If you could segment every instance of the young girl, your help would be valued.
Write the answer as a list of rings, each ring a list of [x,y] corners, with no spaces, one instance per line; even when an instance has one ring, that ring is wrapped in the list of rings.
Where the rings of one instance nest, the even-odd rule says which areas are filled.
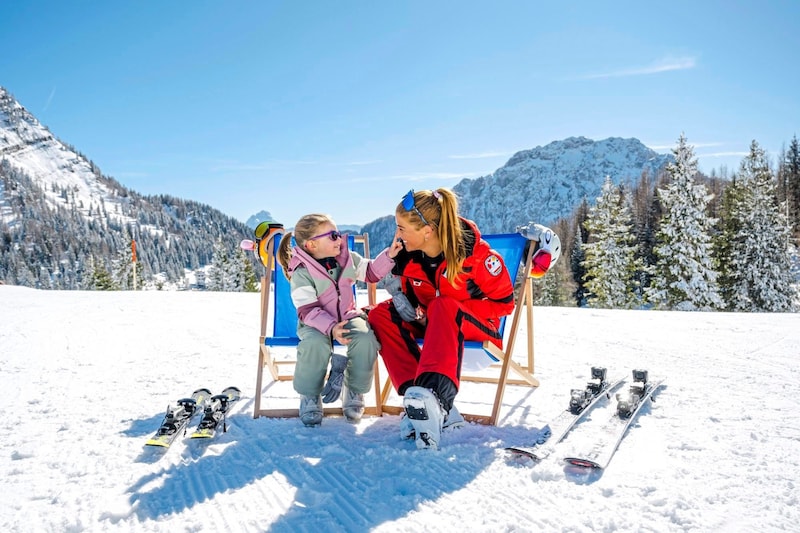
[[[331,217],[321,214],[309,214],[301,218],[294,227],[296,246],[290,248],[292,232],[288,232],[282,237],[277,254],[278,258],[290,283],[292,300],[298,312],[298,335],[297,360],[293,380],[294,389],[301,395],[300,419],[307,426],[320,426],[323,417],[322,400],[323,384],[332,354],[333,340],[347,347],[347,357],[333,353],[331,377],[326,388],[330,390],[334,374],[339,374],[338,387],[344,380],[343,412],[349,422],[359,422],[364,410],[364,394],[371,389],[372,373],[379,345],[367,322],[365,313],[357,308],[352,288],[356,281],[377,282],[390,271],[402,244],[395,242],[372,261],[366,260],[356,253],[349,250]],[[326,389],[326,400],[333,401],[339,395]]]

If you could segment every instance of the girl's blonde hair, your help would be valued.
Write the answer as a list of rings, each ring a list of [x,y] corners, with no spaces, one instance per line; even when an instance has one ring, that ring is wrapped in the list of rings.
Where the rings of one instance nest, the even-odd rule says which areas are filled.
[[[463,273],[463,263],[466,256],[463,240],[461,224],[458,214],[458,200],[454,192],[446,188],[440,188],[433,191],[429,190],[422,190],[414,192],[414,207],[407,211],[403,206],[403,202],[399,203],[396,209],[396,215],[401,215],[418,229],[428,224],[436,231],[441,245],[447,265],[446,277],[451,284],[455,285],[458,276]],[[421,218],[416,210],[423,214]]]
[[[288,266],[292,256],[291,247],[291,241],[293,234],[297,246],[302,248],[309,239],[314,236],[320,226],[326,223],[335,224],[333,220],[328,215],[315,213],[302,216],[295,225],[293,231],[287,231],[282,237],[276,255],[279,262],[287,279],[291,277],[288,271]]]

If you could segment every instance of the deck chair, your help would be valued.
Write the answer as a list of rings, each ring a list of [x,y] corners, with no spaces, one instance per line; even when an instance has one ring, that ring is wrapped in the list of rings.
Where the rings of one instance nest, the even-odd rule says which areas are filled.
[[[265,268],[265,274],[261,281],[261,317],[257,377],[254,406],[254,417],[299,417],[299,408],[262,407],[262,392],[264,369],[268,370],[273,380],[277,382],[293,380],[292,372],[296,359],[288,358],[279,360],[273,357],[273,348],[295,348],[299,341],[296,330],[297,326],[297,312],[290,295],[290,282],[286,279],[281,266],[276,259],[276,253],[281,239],[286,233],[281,227],[267,236],[268,242],[260,242],[261,252],[260,257]],[[379,377],[376,369],[374,381],[375,406],[366,405],[364,414],[381,416]],[[366,234],[347,237],[347,245],[352,250],[355,244],[362,244],[364,249],[363,257],[370,259],[368,235]],[[368,284],[368,304],[375,304],[376,290],[374,284]],[[324,411],[325,415],[335,414],[342,415],[342,408],[325,406]],[[337,344],[333,352],[346,353],[346,348]],[[268,330],[270,314],[272,308],[272,329]]]
[[[528,275],[535,247],[531,241],[519,233],[486,235],[482,237],[502,256],[516,288],[516,307],[511,317],[511,325],[507,328],[507,317],[502,318],[499,330],[504,336],[504,348],[500,349],[490,342],[466,341],[464,347],[461,382],[467,381],[497,385],[491,415],[461,413],[466,420],[489,425],[497,425],[506,384],[539,387],[539,382],[534,376],[532,282]],[[527,315],[527,362],[523,365],[512,359],[523,307]],[[390,379],[386,378],[381,393],[382,411],[393,414],[400,414],[404,408],[388,403],[393,389]],[[513,370],[519,377],[515,379],[509,377],[509,370]]]

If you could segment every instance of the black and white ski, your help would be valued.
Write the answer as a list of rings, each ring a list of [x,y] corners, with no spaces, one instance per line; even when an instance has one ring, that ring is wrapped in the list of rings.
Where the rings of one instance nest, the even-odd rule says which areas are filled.
[[[568,464],[579,467],[595,469],[605,469],[608,465],[632,422],[645,404],[653,397],[654,392],[664,384],[664,380],[649,381],[647,370],[633,370],[633,382],[627,393],[618,393],[616,409],[610,418],[599,430],[599,434],[595,440],[591,449],[583,454],[564,458]]]
[[[616,378],[610,381],[606,380],[606,368],[592,367],[591,372],[591,379],[584,389],[575,389],[571,391],[569,406],[544,427],[540,430],[536,443],[526,446],[517,446],[504,448],[513,456],[524,456],[539,461],[551,454],[555,447],[580,420],[603,398],[610,398],[610,393],[623,382],[625,378]]]
[[[220,423],[222,422],[223,432],[227,432],[226,416],[232,405],[240,399],[241,393],[237,387],[228,387],[220,395],[214,395],[206,405],[204,411],[203,417],[195,430],[191,435],[191,438],[211,438],[215,436]]]
[[[191,397],[178,400],[174,405],[168,406],[167,411],[161,425],[157,431],[146,443],[147,446],[155,446],[167,448],[171,445],[180,433],[185,432],[187,427],[196,413],[204,410],[207,402],[213,394],[206,388],[195,390]]]

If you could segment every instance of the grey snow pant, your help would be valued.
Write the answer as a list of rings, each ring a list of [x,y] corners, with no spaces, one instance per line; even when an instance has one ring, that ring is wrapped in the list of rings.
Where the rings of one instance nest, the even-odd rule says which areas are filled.
[[[294,372],[293,385],[296,392],[302,395],[316,396],[321,393],[328,370],[329,361],[332,353],[332,345],[330,337],[309,326],[299,323],[298,330],[299,343],[297,349],[297,361]],[[374,366],[380,346],[364,315],[350,320],[347,327],[350,331],[347,336],[351,341],[346,347],[348,360],[344,384],[351,392],[363,394],[371,390]]]

